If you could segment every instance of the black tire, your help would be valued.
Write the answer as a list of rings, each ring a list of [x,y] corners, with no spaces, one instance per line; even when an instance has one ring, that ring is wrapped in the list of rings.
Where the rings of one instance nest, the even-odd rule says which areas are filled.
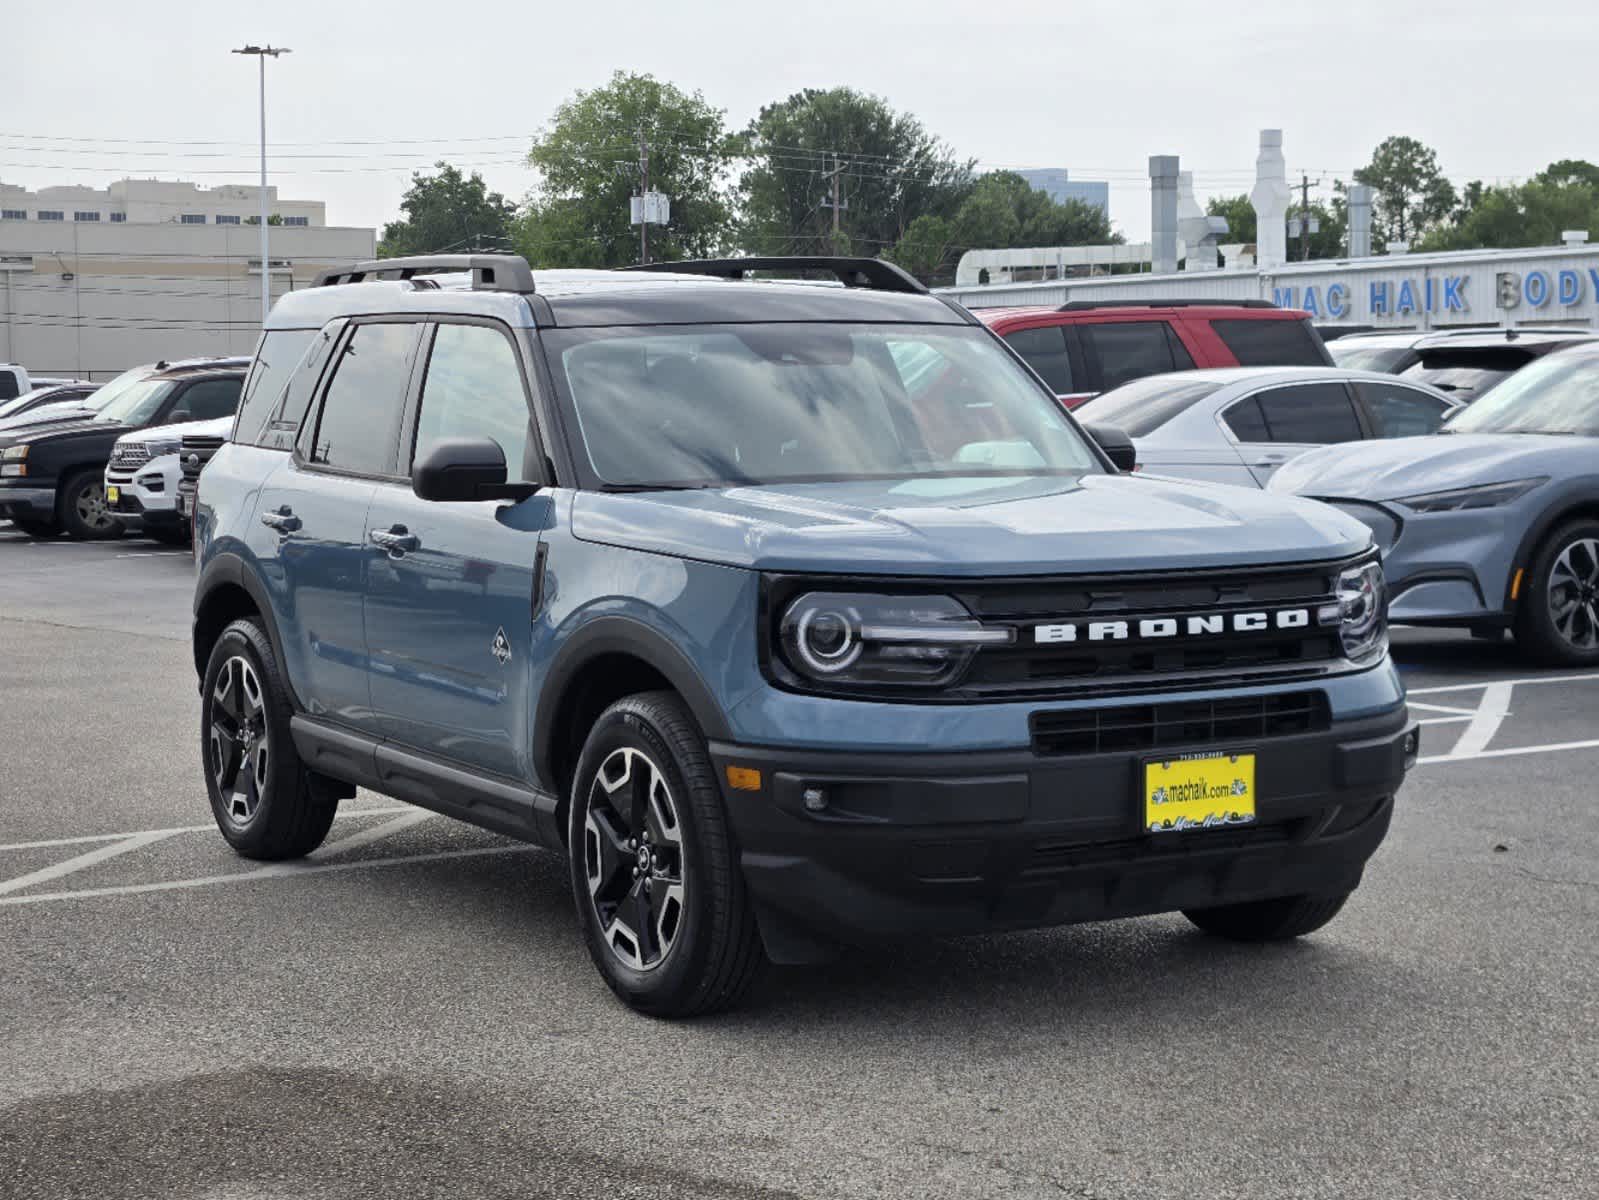
[[[1550,533],[1539,546],[1526,570],[1525,585],[1516,612],[1515,635],[1518,643],[1537,661],[1550,665],[1578,667],[1599,665],[1599,520],[1581,519],[1566,523]]]
[[[215,643],[208,661],[202,689],[201,747],[207,791],[215,820],[225,840],[242,856],[267,862],[301,857],[322,844],[339,805],[333,789],[301,763],[290,734],[290,696],[266,634],[254,621],[240,618],[227,626]],[[253,676],[256,695],[252,702],[245,667]]]
[[[1290,896],[1208,908],[1183,910],[1186,917],[1205,933],[1237,941],[1266,942],[1294,939],[1312,933],[1329,923],[1342,909],[1351,892],[1329,896]]]
[[[13,523],[19,530],[31,537],[43,540],[53,540],[60,535],[61,529],[54,521],[19,518],[14,518]]]
[[[573,890],[586,943],[596,967],[615,994],[635,1010],[659,1017],[688,1017],[733,1007],[747,995],[766,962],[753,910],[738,863],[721,796],[702,734],[678,697],[668,691],[628,696],[606,709],[588,734],[573,781],[570,807],[569,858]],[[649,930],[645,937],[630,936],[634,925]],[[640,834],[628,849],[626,834]],[[602,767],[613,782],[601,781]]]
[[[105,506],[103,476],[101,470],[85,469],[70,474],[59,488],[57,502],[57,523],[74,540],[100,540],[118,538],[123,535],[123,527]]]

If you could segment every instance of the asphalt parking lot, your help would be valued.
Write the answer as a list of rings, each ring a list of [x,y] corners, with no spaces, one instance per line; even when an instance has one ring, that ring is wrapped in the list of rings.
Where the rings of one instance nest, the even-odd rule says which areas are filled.
[[[1216,944],[1173,917],[856,953],[825,969],[776,972],[746,1010],[685,1025],[632,1016],[605,991],[577,935],[562,862],[500,838],[367,795],[345,806],[328,842],[305,863],[263,868],[234,857],[212,828],[198,767],[198,705],[186,636],[192,567],[186,554],[142,541],[36,544],[0,526],[0,1197],[727,1196],[1384,1197],[1571,1197],[1599,1195],[1594,1163],[1599,1103],[1599,674],[1529,669],[1510,645],[1401,630],[1396,649],[1425,728],[1423,761],[1402,795],[1393,831],[1342,917],[1302,944],[1264,948]]]

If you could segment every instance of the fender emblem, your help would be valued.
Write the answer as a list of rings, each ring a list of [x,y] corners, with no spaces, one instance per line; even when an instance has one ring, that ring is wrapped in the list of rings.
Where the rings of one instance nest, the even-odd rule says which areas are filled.
[[[491,653],[502,666],[508,663],[512,656],[511,646],[502,626],[497,631],[491,645]]]

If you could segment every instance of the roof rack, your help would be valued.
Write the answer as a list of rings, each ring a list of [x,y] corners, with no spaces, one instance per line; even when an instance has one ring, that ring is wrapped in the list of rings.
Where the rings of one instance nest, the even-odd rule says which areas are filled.
[[[929,290],[906,271],[892,263],[877,258],[822,256],[780,256],[776,257],[750,257],[662,262],[627,267],[622,270],[705,275],[737,280],[750,271],[787,272],[821,272],[833,274],[847,287],[893,292],[926,294]]]
[[[525,258],[518,255],[484,254],[440,254],[365,261],[321,272],[317,277],[314,286],[323,286],[381,280],[408,280],[421,275],[470,272],[472,279],[472,290],[529,294],[535,291],[533,274]]]
[[[1261,299],[1213,299],[1168,299],[1090,300],[1070,301],[1060,306],[1058,312],[1084,311],[1105,308],[1134,307],[1167,308],[1203,306],[1275,309],[1277,304]]]

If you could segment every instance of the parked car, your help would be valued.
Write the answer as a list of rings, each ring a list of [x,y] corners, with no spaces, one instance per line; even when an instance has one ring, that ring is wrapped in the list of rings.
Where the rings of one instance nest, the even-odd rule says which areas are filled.
[[[39,406],[31,411],[6,419],[0,419],[0,437],[20,429],[75,422],[91,417],[102,408],[116,400],[124,391],[155,373],[203,366],[244,369],[250,365],[249,357],[203,357],[172,361],[163,361],[133,367],[97,387],[87,396],[74,400],[61,401]]]
[[[1381,374],[1324,367],[1267,368],[1256,367],[1192,371],[1147,377],[1097,397],[1079,410],[1083,420],[1117,426],[1132,437],[1142,471],[1158,474],[1259,488],[1287,461],[1319,445],[1430,434],[1464,403],[1438,391]]]
[[[1183,910],[1204,931],[1253,941],[1298,937],[1333,919],[1383,837],[1416,740],[1383,631],[1381,569],[1366,526],[1324,506],[1255,492],[1128,477],[982,324],[890,264],[868,259],[751,259],[667,264],[665,273],[532,272],[522,258],[475,254],[356,264],[276,302],[235,433],[199,477],[193,653],[201,680],[204,781],[222,837],[252,859],[292,859],[322,842],[339,801],[364,785],[565,854],[585,940],[605,983],[637,1009],[680,1016],[736,1003],[764,960],[815,962],[842,944]],[[733,279],[780,268],[833,271],[851,286],[827,288]]]
[[[0,404],[0,421],[23,415],[48,405],[59,404],[80,404],[99,388],[98,384],[74,382],[66,384],[55,384],[39,386],[12,399]]]
[[[1409,624],[1464,627],[1494,637],[1509,629],[1532,657],[1548,662],[1579,666],[1599,665],[1599,342],[1589,341],[1555,351],[1513,375],[1456,416],[1439,434],[1372,445],[1327,447],[1299,458],[1278,472],[1269,489],[1323,500],[1366,522],[1384,552],[1392,620]]]
[[[1472,329],[1426,332],[1386,332],[1351,335],[1329,345],[1329,351],[1339,366],[1394,374],[1447,391],[1469,402],[1517,370],[1549,352],[1581,340],[1594,338],[1593,330],[1540,328],[1499,330]]]
[[[187,431],[180,439],[178,455],[180,466],[180,477],[176,487],[176,511],[186,528],[192,528],[199,478],[205,466],[214,455],[228,440],[234,423],[230,421],[218,428],[213,426],[208,432]]]
[[[1144,376],[1196,368],[1247,366],[1329,366],[1333,362],[1305,312],[1278,308],[1266,301],[1175,300],[1171,301],[1075,301],[1058,308],[1002,308],[973,310],[976,316],[1002,337],[1068,406],[1075,407],[1093,396]]]
[[[235,421],[232,412],[211,420],[197,420],[133,431],[117,439],[104,473],[106,503],[125,532],[140,531],[157,540],[172,544],[187,544],[191,538],[188,514],[178,506],[179,489],[183,474],[180,449],[190,434],[223,440]]]
[[[123,383],[110,401],[93,414],[68,421],[0,429],[0,517],[9,517],[20,529],[36,537],[54,537],[63,531],[77,539],[120,536],[121,525],[107,504],[103,475],[118,438],[131,430],[223,416],[237,406],[243,371],[207,365],[153,370]]]

